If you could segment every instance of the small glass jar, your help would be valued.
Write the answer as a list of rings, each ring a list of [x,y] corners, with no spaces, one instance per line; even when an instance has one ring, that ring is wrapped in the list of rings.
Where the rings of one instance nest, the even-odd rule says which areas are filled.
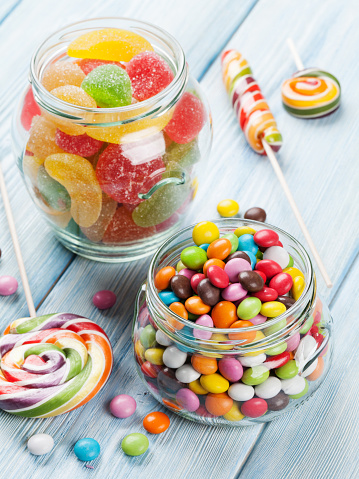
[[[72,24],[54,33],[39,46],[31,60],[29,85],[24,91],[13,121],[12,131],[14,150],[17,163],[32,199],[62,244],[73,252],[94,260],[113,262],[135,260],[153,253],[166,238],[177,230],[186,211],[193,200],[198,186],[197,173],[199,161],[202,169],[211,149],[212,131],[209,107],[196,80],[190,74],[183,50],[176,40],[164,30],[147,23],[125,18],[99,18]],[[42,83],[46,69],[58,62],[77,63],[67,55],[67,48],[72,41],[84,33],[106,28],[124,29],[140,35],[150,42],[155,52],[167,62],[174,75],[172,82],[158,94],[143,101],[133,101],[131,105],[113,108],[89,108],[66,102],[50,93]],[[202,123],[196,136],[175,142],[165,133],[177,107],[186,94],[200,104]],[[50,176],[46,160],[51,155],[67,153],[59,142],[57,134],[68,140],[84,135],[98,141],[99,150],[91,156],[65,162],[55,178]],[[116,170],[105,186],[99,181],[98,162],[105,153],[109,163],[114,155],[122,154],[126,166]]]
[[[305,277],[306,286],[301,296],[284,314],[248,328],[221,329],[205,327],[184,319],[172,312],[160,299],[154,284],[154,278],[157,271],[166,266],[177,266],[182,249],[193,245],[192,235],[193,225],[179,232],[170,238],[161,246],[152,259],[146,281],[140,288],[136,302],[132,333],[137,371],[150,392],[160,403],[185,418],[209,425],[243,426],[270,421],[282,414],[299,406],[317,390],[325,378],[330,367],[332,358],[332,319],[327,307],[317,295],[315,276],[309,256],[301,244],[287,233],[278,228],[258,222],[238,219],[214,220],[222,235],[232,232],[239,226],[248,225],[257,231],[268,227],[278,233],[281,242]],[[285,358],[286,362],[283,370],[278,372]],[[244,384],[242,377],[247,378]]]

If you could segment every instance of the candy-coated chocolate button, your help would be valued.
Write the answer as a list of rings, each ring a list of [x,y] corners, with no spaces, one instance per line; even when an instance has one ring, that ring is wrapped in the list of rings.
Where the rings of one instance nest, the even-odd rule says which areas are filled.
[[[238,239],[239,241],[238,246],[238,250],[245,251],[249,251],[255,255],[258,251],[258,247],[254,240],[254,239],[253,235],[249,234],[243,234],[245,235],[241,235]]]
[[[243,300],[239,305],[237,309],[237,314],[239,318],[245,320],[249,320],[257,315],[258,315],[260,311],[262,315],[267,316],[269,316],[266,314],[261,312],[262,303],[261,302],[258,298],[254,297],[248,297]]]
[[[174,302],[178,302],[179,300],[179,298],[170,290],[164,290],[158,293],[158,294],[163,303],[167,305],[168,306]]]
[[[181,382],[187,384],[194,381],[200,377],[200,373],[197,372],[191,365],[187,364],[185,364],[176,370],[175,375],[176,375],[176,379]]]
[[[275,370],[276,375],[281,379],[290,379],[292,378],[298,374],[298,367],[295,360],[289,360],[285,365],[280,367]]]
[[[149,324],[141,331],[140,335],[140,339],[141,343],[145,349],[147,349],[151,347],[155,344],[156,340],[156,331],[153,327],[153,326]]]
[[[196,296],[191,296],[193,297],[188,298],[185,303],[185,307],[187,311],[193,314],[200,315],[206,314],[211,310],[211,306],[208,305],[204,303],[200,297]]]
[[[250,219],[255,221],[264,222],[265,222],[266,218],[266,214],[265,210],[259,207],[252,207],[245,212],[244,217],[246,219]]]
[[[254,296],[260,299],[263,303],[265,302],[274,301],[278,298],[278,294],[276,290],[273,289],[266,286],[264,286],[262,290],[253,294],[253,296]]]
[[[238,276],[240,272],[246,271],[250,271],[252,270],[250,262],[243,258],[233,258],[225,264],[224,270],[228,276],[230,282],[232,283],[236,283],[239,281]],[[249,258],[247,254],[245,255]]]
[[[226,420],[231,421],[233,422],[242,420],[244,417],[244,416],[241,412],[238,404],[237,403],[233,403],[232,407],[229,412],[223,415],[223,416]]]
[[[52,437],[47,434],[42,433],[40,434],[36,434],[30,437],[27,443],[27,447],[30,453],[34,455],[43,455],[48,453],[52,450],[54,445],[54,441]]]
[[[14,277],[10,276],[0,276],[0,295],[3,296],[8,296],[13,294],[17,291],[18,287],[18,283],[16,279]]]
[[[205,251],[197,246],[191,246],[184,249],[181,253],[181,260],[184,265],[189,268],[193,270],[197,270],[203,267],[204,264],[207,260],[207,255]]]
[[[238,227],[234,232],[234,233],[238,238],[243,235],[248,234],[254,235],[256,232],[256,230],[248,226],[240,226],[242,227]]]
[[[186,361],[187,357],[187,353],[184,352],[179,350],[176,346],[171,346],[166,348],[163,354],[162,358],[165,365],[170,368],[176,369],[182,366]]]
[[[199,379],[198,379],[194,381],[193,380],[190,384],[189,382],[189,387],[195,394],[200,395],[204,395],[208,394],[208,391],[202,387],[202,386]]]
[[[254,240],[258,246],[267,248],[276,244],[279,239],[279,238],[278,234],[274,231],[269,229],[262,229],[264,230],[257,231],[254,235]]]
[[[254,395],[255,391],[253,387],[252,386],[241,383],[235,383],[230,386],[228,391],[228,395],[234,400],[243,402],[248,400],[252,398]]]
[[[217,206],[217,210],[219,214],[223,217],[232,217],[236,215],[238,213],[239,209],[239,205],[235,200],[227,199],[219,202]]]
[[[263,259],[270,260],[274,261],[280,265],[281,269],[282,269],[286,268],[289,262],[289,255],[287,251],[283,248],[280,246],[272,246],[267,249],[266,250],[263,255]]]
[[[131,456],[136,456],[141,455],[146,452],[149,446],[149,442],[147,437],[140,433],[133,433],[128,435],[122,440],[121,447],[124,453]]]
[[[289,292],[291,288],[293,283],[293,279],[292,278],[289,274],[285,273],[280,273],[276,275],[270,280],[269,287],[274,289],[277,291],[278,295],[284,295]]]
[[[155,365],[163,365],[163,359],[164,349],[160,348],[150,348],[146,350],[145,355],[146,360]]]
[[[306,385],[306,380],[302,377],[297,375],[290,379],[282,379],[281,382],[281,388],[284,392],[285,393],[289,395],[295,395],[301,393],[304,389]]]
[[[287,363],[290,359],[290,355],[289,352],[282,352],[284,353],[270,357],[268,357],[265,361],[265,366],[269,369],[275,369],[280,367]]]
[[[214,241],[219,238],[220,234],[218,227],[213,223],[208,221],[204,221],[199,223],[193,228],[192,237],[195,244],[199,246],[205,243],[210,243]]]
[[[199,354],[194,354],[191,359],[191,363],[194,369],[201,374],[208,375],[215,374],[218,368],[217,361],[215,358],[206,357]]]
[[[269,411],[278,411],[284,409],[289,403],[289,396],[284,393],[284,392],[281,391],[274,397],[266,400],[268,407]]]
[[[174,268],[170,266],[165,266],[167,267],[162,268],[156,273],[154,281],[155,287],[160,290],[163,290],[168,288],[169,287],[171,278],[176,274],[176,272]]]
[[[100,452],[100,446],[98,442],[94,439],[90,438],[84,438],[77,441],[74,447],[74,452],[77,457],[82,461],[90,461],[95,459],[99,456]]]
[[[181,388],[176,394],[176,400],[179,405],[184,409],[190,412],[193,412],[197,410],[200,405],[200,402],[198,396],[191,390],[187,388]]]
[[[214,258],[221,260],[223,260],[231,253],[232,245],[229,239],[225,238],[219,238],[211,243],[207,251],[207,255],[209,259]],[[182,262],[183,260],[181,256]]]
[[[305,279],[304,274],[298,268],[292,267],[288,267],[284,269],[283,268],[283,273],[285,273],[289,274],[292,278],[293,279],[298,276],[300,276],[304,279]]]
[[[303,292],[305,287],[305,280],[300,276],[296,276],[293,280],[293,284],[291,292],[292,292],[293,297],[295,300],[296,301],[299,299]]]
[[[237,359],[228,357],[230,358],[224,358],[220,360],[218,364],[219,370],[223,377],[224,377],[233,383],[239,381],[243,374],[243,368],[241,364]]]
[[[260,314],[267,317],[272,318],[276,317],[282,314],[286,311],[286,307],[282,303],[275,301],[269,301],[271,302],[266,302],[262,304],[261,303]]]
[[[270,324],[274,321],[269,320],[265,323],[269,325],[263,330],[265,336],[270,336],[276,333],[282,329],[286,327],[287,323],[285,318],[284,318],[279,321],[274,322],[274,324]]]
[[[221,290],[212,284],[209,278],[206,278],[201,280],[197,287],[197,293],[205,305],[214,306],[219,302],[221,295]]]
[[[121,395],[116,396],[111,400],[110,405],[110,410],[112,414],[116,417],[124,419],[131,416],[135,412],[137,405],[135,399],[128,395],[124,394],[119,394]]]
[[[281,386],[281,381],[278,377],[271,376],[263,382],[255,387],[255,395],[263,399],[268,399],[273,397],[277,395],[280,391],[282,387]]]
[[[173,276],[170,281],[170,286],[173,292],[178,298],[182,299],[186,299],[192,295],[193,293],[191,286],[191,283],[189,278],[185,275],[178,274],[178,275]]]
[[[213,373],[215,374],[203,375],[200,378],[200,382],[203,388],[207,390],[209,393],[220,394],[218,393],[223,393],[227,391],[229,387],[229,381],[219,374],[217,373]]]
[[[256,265],[255,266],[255,270],[257,270],[262,271],[266,276],[268,280],[277,274],[282,273],[282,269],[280,265],[276,262],[270,259],[265,259],[258,261]]]
[[[220,267],[216,265],[212,265],[208,267],[207,272],[207,276],[213,286],[223,289],[227,287],[229,284],[229,278],[226,272]]]
[[[162,433],[166,431],[170,425],[170,420],[168,416],[164,413],[159,411],[148,413],[143,420],[143,425],[145,429],[149,432],[153,434],[158,434]]]
[[[237,320],[237,313],[235,305],[229,301],[221,301],[215,305],[212,311],[212,319],[215,327],[223,329],[228,328]]]
[[[285,342],[281,342],[281,343],[265,350],[267,356],[276,356],[281,354],[286,351],[287,345],[287,343]]]
[[[239,282],[245,290],[251,292],[251,293],[258,292],[262,290],[264,286],[264,281],[261,275],[259,274],[255,271],[243,271],[239,273],[238,278]]]
[[[260,398],[253,398],[248,401],[244,402],[241,407],[241,411],[243,415],[251,418],[255,418],[259,417],[263,415],[267,412],[268,408],[267,404],[265,400]]]
[[[263,382],[269,377],[269,370],[263,365],[259,365],[247,369],[244,373],[242,377],[242,381],[243,383],[248,385],[255,386],[262,383]]]
[[[290,394],[289,397],[291,399],[298,399],[302,397],[306,394],[307,394],[309,388],[309,384],[307,380],[305,378],[305,385],[304,389],[300,392],[296,394]]]
[[[238,237],[233,233],[230,233],[222,236],[227,239],[231,242],[232,246],[230,253],[231,254],[237,251],[239,243]]]
[[[227,414],[231,409],[233,405],[233,400],[229,397],[227,393],[220,393],[218,394],[210,393],[206,396],[205,405],[208,412],[214,416],[221,416]]]

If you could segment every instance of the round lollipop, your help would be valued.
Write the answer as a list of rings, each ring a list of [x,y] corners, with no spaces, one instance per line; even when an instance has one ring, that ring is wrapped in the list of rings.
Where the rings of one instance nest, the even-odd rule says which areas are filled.
[[[305,69],[293,42],[290,37],[287,42],[292,53],[298,70],[291,78],[284,81],[281,87],[283,107],[292,115],[299,118],[310,119],[320,118],[329,115],[334,112],[339,108],[341,96],[341,89],[339,81],[331,74],[317,68],[309,68]]]
[[[60,415],[68,412],[85,404],[100,391],[108,379],[112,369],[113,360],[111,344],[103,329],[91,320],[75,314],[67,313],[48,314],[36,317],[36,313],[16,231],[10,204],[2,171],[0,165],[0,187],[16,256],[24,289],[30,317],[15,320],[5,329],[4,334],[0,339],[0,408],[7,412],[20,416],[41,418]]]

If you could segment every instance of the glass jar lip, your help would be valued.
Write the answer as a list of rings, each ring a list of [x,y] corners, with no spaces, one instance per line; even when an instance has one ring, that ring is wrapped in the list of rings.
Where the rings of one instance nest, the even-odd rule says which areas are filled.
[[[69,112],[66,116],[70,119],[81,119],[81,116],[77,117],[73,115],[73,112],[101,115],[99,114],[134,113],[134,115],[122,122],[116,122],[116,124],[127,123],[158,114],[161,107],[161,102],[168,104],[177,99],[182,93],[187,82],[188,76],[188,70],[184,52],[178,41],[169,33],[160,27],[149,22],[142,21],[127,17],[98,17],[71,23],[57,30],[43,40],[36,48],[30,62],[30,82],[34,90],[35,96],[40,97],[42,106],[49,104],[52,111],[59,110],[66,113],[66,109]],[[62,33],[65,34],[69,29],[84,26],[88,24],[103,21],[120,21],[133,22],[134,26],[145,29],[159,38],[173,49],[177,60],[178,66],[175,76],[171,83],[163,90],[157,94],[143,101],[120,107],[106,108],[91,108],[70,104],[52,95],[41,83],[37,70],[38,55],[42,48],[50,41]],[[139,114],[135,114],[138,109],[145,110]],[[97,28],[110,28],[100,26]]]
[[[187,227],[182,229],[174,234],[163,243],[156,252],[151,261],[147,277],[147,283],[151,296],[155,298],[156,306],[161,308],[166,314],[171,316],[185,326],[191,327],[194,330],[203,331],[220,334],[226,334],[243,333],[253,331],[259,331],[263,330],[269,326],[266,322],[248,327],[238,328],[216,328],[199,325],[194,322],[185,319],[176,314],[172,311],[162,302],[154,285],[155,265],[157,261],[162,255],[166,253],[166,249],[170,243],[184,233],[192,231],[196,224],[192,224]],[[270,320],[271,326],[298,313],[307,304],[309,300],[308,296],[312,289],[313,285],[315,290],[314,270],[309,256],[302,244],[291,235],[282,229],[267,223],[237,218],[221,219],[205,220],[215,223],[219,228],[231,225],[234,222],[238,222],[240,226],[256,225],[262,227],[259,229],[264,229],[269,228],[284,236],[295,244],[298,248],[304,260],[307,270],[307,274],[305,287],[301,296],[294,304],[282,314]]]

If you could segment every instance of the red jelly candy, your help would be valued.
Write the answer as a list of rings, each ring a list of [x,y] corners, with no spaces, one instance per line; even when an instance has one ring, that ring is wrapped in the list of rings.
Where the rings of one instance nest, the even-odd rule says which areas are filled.
[[[130,60],[127,65],[126,70],[130,78],[133,92],[133,97],[141,102],[157,94],[167,87],[174,78],[174,74],[168,64],[159,55],[154,52],[147,51],[137,55]]]
[[[258,298],[263,302],[274,301],[278,298],[278,293],[275,289],[264,286],[262,290],[258,292],[252,293],[252,296],[254,296]]]
[[[113,64],[118,66],[122,68],[122,69],[126,69],[124,65],[122,63],[114,61],[110,61],[94,59],[83,59],[77,62],[80,67],[86,76],[87,75],[91,72],[91,71],[99,66],[106,64]]]
[[[229,278],[227,274],[223,269],[218,266],[214,265],[212,265],[208,267],[207,272],[207,276],[211,283],[213,285],[218,288],[222,288],[220,289],[226,288],[229,284]]]
[[[102,241],[107,244],[113,244],[127,242],[151,236],[156,233],[156,229],[153,227],[147,227],[145,228],[137,226],[133,221],[131,213],[127,211],[124,207],[119,207],[116,211],[104,234]]]
[[[67,134],[58,129],[57,129],[55,137],[55,143],[63,150],[68,153],[73,154],[84,157],[89,157],[95,154],[99,151],[103,144],[103,142],[90,137],[86,134],[75,136]]]
[[[206,114],[204,106],[200,99],[193,94],[188,92],[186,92],[179,101],[176,106],[172,118],[165,129],[166,134],[175,142],[181,144],[189,143],[191,141],[197,136],[205,124]]]
[[[21,123],[25,130],[28,131],[30,130],[31,124],[33,117],[37,115],[41,115],[41,111],[39,106],[35,101],[33,94],[32,88],[30,86],[24,98],[23,107],[21,113]]]
[[[279,264],[272,260],[270,260],[264,259],[257,262],[256,267],[255,265],[255,270],[262,271],[266,276],[269,279],[278,274],[282,272],[282,269]]]
[[[260,398],[252,398],[242,404],[241,409],[242,414],[246,416],[251,418],[255,418],[259,417],[263,415],[267,412],[268,408],[267,404],[265,400]]]
[[[165,171],[165,166],[160,156],[149,161],[139,162],[132,161],[126,157],[122,145],[110,144],[100,156],[96,168],[96,175],[100,185],[101,189],[111,197],[120,203],[126,203],[136,205],[142,201],[138,196],[139,193],[145,193],[159,181],[163,172]]]
[[[253,238],[256,244],[261,247],[269,247],[275,245],[279,239],[278,235],[275,231],[267,229],[263,229],[263,230],[258,231],[255,233]]]
[[[269,287],[275,289],[280,296],[285,294],[288,293],[291,288],[293,284],[293,280],[291,276],[287,273],[282,272],[274,276],[269,283]]]
[[[269,369],[273,369],[281,367],[289,361],[291,357],[289,352],[286,351],[276,356],[270,356],[265,360],[264,365]]]

